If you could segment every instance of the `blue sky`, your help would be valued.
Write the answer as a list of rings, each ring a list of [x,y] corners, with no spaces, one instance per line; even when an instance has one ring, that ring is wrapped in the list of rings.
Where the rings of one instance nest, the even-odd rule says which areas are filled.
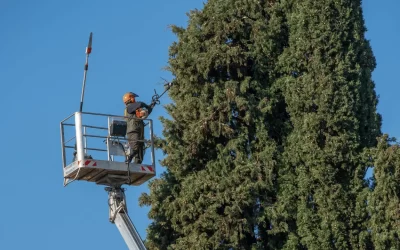
[[[163,90],[160,77],[171,79],[171,75],[162,69],[167,65],[169,45],[176,39],[168,28],[168,24],[186,25],[187,19],[186,13],[191,9],[203,7],[201,0],[108,1],[0,0],[0,102],[2,141],[0,148],[2,162],[1,167],[0,187],[3,192],[0,210],[2,217],[0,224],[0,249],[126,249],[126,245],[115,226],[108,222],[107,194],[102,187],[89,183],[75,182],[63,188],[59,126],[60,121],[79,109],[79,104],[86,45],[89,33],[93,31],[93,51],[90,57],[84,111],[118,114],[122,114],[124,106],[121,101],[122,94],[128,91],[135,91],[142,101],[149,102],[155,87],[159,92]],[[378,109],[383,116],[383,132],[400,138],[400,122],[398,97],[400,89],[398,81],[400,50],[400,18],[397,14],[400,4],[397,0],[376,1],[364,0],[363,6],[368,38],[371,42],[378,66],[373,74],[377,93],[380,97]],[[140,187],[130,187],[126,191],[129,213],[142,237],[146,235],[145,230],[150,221],[147,217],[148,208],[139,208],[137,200],[139,195],[147,190],[147,184]],[[151,117],[156,118],[165,114],[162,107],[158,105]],[[160,136],[162,129],[160,123],[155,118],[155,132]],[[158,174],[164,170],[158,166]],[[168,102],[166,95],[162,101]]]

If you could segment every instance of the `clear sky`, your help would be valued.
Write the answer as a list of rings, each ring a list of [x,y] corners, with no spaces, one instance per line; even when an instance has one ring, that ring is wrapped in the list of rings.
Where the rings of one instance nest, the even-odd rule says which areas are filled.
[[[170,73],[163,70],[168,61],[168,47],[176,38],[168,28],[168,24],[187,25],[186,13],[192,8],[202,8],[202,0],[106,1],[101,0],[93,1],[72,0],[66,1],[41,0],[0,0],[0,103],[2,140],[0,145],[1,165],[0,186],[3,193],[0,208],[0,249],[127,249],[125,244],[116,227],[108,221],[107,194],[102,187],[91,183],[75,182],[63,188],[59,124],[61,120],[79,109],[85,50],[89,34],[93,31],[93,50],[89,60],[89,69],[83,111],[117,114],[123,114],[122,95],[128,91],[137,92],[141,101],[149,102],[154,90],[163,91],[160,77],[172,79]],[[387,0],[383,1],[363,0],[363,6],[366,25],[378,66],[373,74],[377,93],[380,97],[379,111],[383,116],[383,132],[400,138],[399,94],[400,88],[398,81],[400,49],[400,18],[398,14],[400,4],[399,0]],[[148,190],[146,184],[140,187],[129,187],[126,191],[129,213],[142,238],[146,236],[146,228],[150,221],[147,217],[148,208],[140,208],[137,201],[139,194]],[[157,118],[165,113],[161,106],[157,106],[152,115],[155,120],[155,133],[161,135],[162,128]],[[161,101],[166,104],[169,99],[165,96]],[[158,165],[158,174],[164,169]]]

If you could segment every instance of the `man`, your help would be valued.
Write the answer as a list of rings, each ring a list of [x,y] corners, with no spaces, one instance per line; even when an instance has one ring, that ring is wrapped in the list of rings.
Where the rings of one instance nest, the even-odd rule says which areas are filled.
[[[143,160],[144,150],[144,123],[142,119],[147,117],[152,111],[154,104],[148,105],[142,102],[136,102],[135,98],[139,96],[134,93],[129,92],[123,95],[123,101],[126,106],[124,114],[126,118],[127,124],[127,134],[128,142],[130,146],[130,150],[129,154],[126,159],[125,163],[129,164],[135,157],[135,162],[140,164]]]

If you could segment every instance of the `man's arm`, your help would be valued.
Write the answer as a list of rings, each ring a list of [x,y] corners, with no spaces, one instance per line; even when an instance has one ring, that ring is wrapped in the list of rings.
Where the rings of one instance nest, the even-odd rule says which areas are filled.
[[[149,116],[152,111],[153,107],[152,105],[148,105],[142,102],[134,102],[136,103],[132,103],[127,106],[127,111],[128,113],[133,114],[135,113],[137,109],[142,108],[146,108],[148,111]]]
[[[138,102],[134,102],[136,103],[132,103],[128,104],[127,108],[127,112],[130,114],[135,114],[136,110],[141,107],[141,104]]]

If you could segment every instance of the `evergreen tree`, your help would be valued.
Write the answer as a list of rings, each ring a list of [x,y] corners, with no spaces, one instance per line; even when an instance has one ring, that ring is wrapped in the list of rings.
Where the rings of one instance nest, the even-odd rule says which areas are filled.
[[[289,31],[289,45],[279,58],[278,66],[281,71],[282,76],[279,80],[292,126],[284,146],[284,153],[280,163],[278,183],[279,190],[278,202],[273,210],[275,218],[273,225],[275,232],[288,233],[284,249],[363,249],[371,247],[367,224],[368,215],[366,210],[367,194],[367,183],[363,180],[367,167],[365,152],[376,144],[376,138],[380,133],[380,117],[376,112],[377,101],[370,75],[376,64],[369,44],[364,36],[365,30],[360,0],[303,0],[301,1],[284,1]]]
[[[400,149],[398,144],[391,145],[389,144],[395,142],[386,135],[379,139],[378,147],[372,151],[372,155],[374,159],[373,164],[374,168],[373,189],[368,203],[369,211],[371,215],[370,224],[370,228],[375,249],[379,250],[384,249],[400,249],[400,202],[399,198],[400,190]]]
[[[273,235],[267,234],[270,227],[270,215],[265,208],[272,205],[276,199],[275,194],[276,166],[286,131],[286,114],[283,98],[275,86],[275,70],[277,59],[287,44],[287,30],[284,25],[284,14],[277,1],[221,0],[210,0],[201,11],[195,10],[190,13],[188,28],[172,26],[172,30],[178,37],[178,41],[170,47],[170,69],[175,77],[174,86],[169,93],[173,103],[166,108],[172,119],[163,118],[165,143],[162,148],[167,155],[161,164],[167,168],[165,174],[161,178],[150,183],[150,195],[143,195],[141,199],[142,204],[151,206],[150,217],[153,221],[148,230],[148,247],[154,249],[243,249],[276,247],[281,241],[279,234]]]
[[[169,93],[173,103],[165,107],[172,119],[163,119],[165,140],[161,147],[167,155],[161,164],[167,168],[162,177],[150,183],[150,195],[144,194],[141,199],[142,204],[151,206],[150,217],[153,221],[148,230],[147,246],[152,249],[366,249],[378,242],[379,233],[390,235],[391,239],[379,244],[391,244],[397,235],[378,226],[383,214],[371,215],[374,205],[384,200],[379,190],[389,183],[376,177],[376,187],[373,194],[369,195],[368,183],[364,179],[371,151],[380,133],[381,120],[376,111],[377,100],[371,75],[375,62],[369,43],[364,37],[365,30],[360,0],[258,0],[209,0],[201,11],[195,10],[190,13],[188,28],[171,26],[179,40],[170,47],[170,69],[175,77],[175,85]],[[386,163],[377,161],[377,165],[384,167]],[[396,217],[392,217],[392,225],[396,224]],[[369,225],[369,215],[374,223]]]

